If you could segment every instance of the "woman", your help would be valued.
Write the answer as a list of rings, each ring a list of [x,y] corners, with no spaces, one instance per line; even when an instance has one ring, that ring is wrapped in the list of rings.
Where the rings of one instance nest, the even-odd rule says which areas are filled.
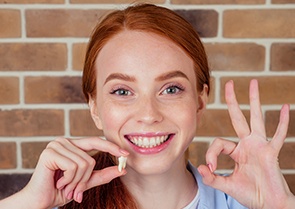
[[[16,208],[19,204],[26,208],[47,208],[64,205],[64,208],[202,208],[291,208],[294,203],[294,199],[279,169],[277,157],[287,132],[289,105],[283,105],[279,126],[272,141],[267,141],[260,107],[257,81],[253,80],[250,85],[251,127],[249,127],[237,104],[232,80],[226,84],[226,98],[233,125],[240,140],[238,144],[222,139],[215,139],[206,156],[207,164],[196,169],[187,161],[185,153],[195,134],[198,125],[206,106],[207,99],[210,89],[210,76],[205,51],[197,34],[186,21],[168,9],[147,4],[130,6],[125,10],[112,12],[97,26],[91,38],[86,56],[83,77],[83,90],[89,104],[91,115],[97,127],[103,130],[106,140],[95,138],[72,140],[60,138],[50,143],[41,155],[35,171],[28,185],[20,192],[2,201],[0,208]],[[213,174],[217,166],[217,158],[220,153],[228,154],[237,162],[234,171],[230,176],[224,177]],[[119,156],[127,157],[127,167],[120,172],[116,165]],[[87,152],[94,150],[99,152],[91,158]]]

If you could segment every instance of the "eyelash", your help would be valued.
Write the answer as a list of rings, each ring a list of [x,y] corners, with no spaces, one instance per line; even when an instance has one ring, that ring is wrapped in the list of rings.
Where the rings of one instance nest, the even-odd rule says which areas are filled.
[[[185,89],[184,87],[178,84],[171,84],[162,91],[161,94],[178,94],[184,91]],[[123,87],[117,87],[119,88],[112,89],[110,92],[110,94],[117,94],[119,96],[129,96],[133,93],[131,91]],[[173,89],[171,88],[176,89],[176,92],[169,93],[165,92],[167,93],[164,92],[168,90],[169,89]],[[124,91],[123,95],[119,93],[121,90],[121,93]]]
[[[163,95],[163,92],[167,91],[168,89],[172,89],[173,88],[177,90],[177,92],[173,93],[165,93],[168,94],[178,94],[184,91],[186,89],[184,87],[178,84],[172,84],[170,85],[163,90],[162,93]]]
[[[110,94],[117,94],[119,96],[129,96],[132,92],[131,91],[126,89],[127,88],[119,87],[118,88],[112,89],[110,92]],[[127,95],[125,94],[119,94],[120,91],[124,91],[126,93],[127,91]]]

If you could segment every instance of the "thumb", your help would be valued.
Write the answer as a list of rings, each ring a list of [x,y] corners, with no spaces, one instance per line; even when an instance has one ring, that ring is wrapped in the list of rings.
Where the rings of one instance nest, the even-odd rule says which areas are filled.
[[[222,191],[226,193],[228,193],[228,189],[229,183],[228,185],[227,179],[228,177],[221,176],[217,175],[212,172],[211,171],[209,167],[204,165],[200,165],[198,168],[198,170],[200,174],[203,178],[202,179],[204,184],[205,184],[214,188]]]

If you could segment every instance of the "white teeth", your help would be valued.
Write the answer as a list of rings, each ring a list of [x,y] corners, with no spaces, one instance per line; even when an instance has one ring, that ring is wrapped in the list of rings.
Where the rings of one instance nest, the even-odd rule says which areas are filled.
[[[163,143],[168,139],[168,135],[164,136],[150,137],[144,137],[138,136],[140,137],[130,136],[129,138],[132,143],[140,147],[147,148],[151,148],[159,145]]]
[[[126,166],[127,157],[122,156],[118,158],[119,164],[118,163],[118,168],[119,172],[121,172],[123,168],[124,169]]]

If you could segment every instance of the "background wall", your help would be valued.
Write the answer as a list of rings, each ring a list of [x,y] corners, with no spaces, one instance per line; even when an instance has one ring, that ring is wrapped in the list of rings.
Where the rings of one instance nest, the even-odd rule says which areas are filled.
[[[103,134],[96,130],[90,118],[81,90],[81,72],[86,44],[89,36],[100,16],[113,9],[122,8],[134,1],[124,0],[0,0],[0,198],[17,191],[27,182],[36,164],[39,154],[49,141],[59,136],[78,137]],[[198,130],[197,137],[191,147],[191,161],[197,165],[204,162],[204,155],[209,144],[217,136],[237,140],[229,119],[224,99],[224,83],[231,78],[236,82],[237,97],[245,114],[249,116],[248,95],[249,80],[254,77],[258,79],[260,84],[262,107],[265,118],[268,138],[273,136],[278,121],[279,111],[283,103],[291,103],[291,119],[288,137],[280,155],[280,165],[293,192],[295,191],[295,30],[295,0],[154,0],[150,2],[174,9],[189,20],[199,32],[206,46],[213,77],[213,89],[204,122]],[[234,165],[228,157],[222,157],[219,162],[220,172],[231,170]]]

